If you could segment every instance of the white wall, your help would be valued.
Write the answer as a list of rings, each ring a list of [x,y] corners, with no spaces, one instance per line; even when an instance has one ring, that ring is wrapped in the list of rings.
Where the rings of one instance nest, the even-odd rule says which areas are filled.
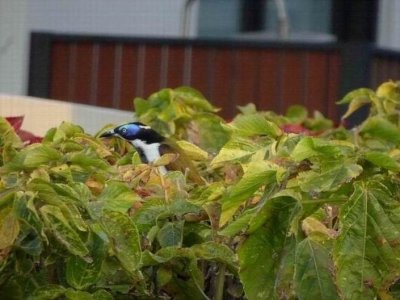
[[[379,5],[378,19],[377,38],[377,44],[381,47],[389,49],[393,49],[400,50],[400,0],[380,0]]]
[[[180,36],[181,32],[181,14],[186,0],[30,0],[29,5],[29,24],[31,30],[42,31],[68,32],[79,33],[123,35],[160,36]]]
[[[27,90],[29,35],[31,31],[46,31],[79,34],[118,35],[157,37],[182,37],[182,19],[183,7],[187,0],[0,0],[0,93],[25,95]],[[197,32],[197,20],[198,2],[193,7],[189,35],[193,37]]]
[[[28,0],[0,0],[0,92],[19,94],[24,94],[26,89],[28,56],[28,35],[26,18],[28,7]]]
[[[71,103],[24,96],[2,95],[0,92],[0,112],[5,116],[24,116],[24,120],[22,126],[23,130],[28,130],[36,135],[43,136],[50,128],[59,126],[64,121],[71,122],[81,126],[88,133],[94,134],[108,124],[121,124],[127,122],[133,121],[134,117],[132,112],[100,107],[96,107],[74,103]]]

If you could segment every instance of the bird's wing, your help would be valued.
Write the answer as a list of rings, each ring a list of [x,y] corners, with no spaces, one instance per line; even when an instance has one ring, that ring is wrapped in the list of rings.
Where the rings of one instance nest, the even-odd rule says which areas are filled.
[[[198,184],[204,184],[205,182],[203,178],[201,177],[193,163],[186,155],[180,147],[172,141],[168,141],[168,143],[161,144],[159,150],[161,155],[168,153],[175,153],[179,154],[179,157],[168,165],[166,167],[171,170],[178,170],[183,173],[188,172],[188,179]],[[173,148],[171,145],[169,144],[173,144]]]

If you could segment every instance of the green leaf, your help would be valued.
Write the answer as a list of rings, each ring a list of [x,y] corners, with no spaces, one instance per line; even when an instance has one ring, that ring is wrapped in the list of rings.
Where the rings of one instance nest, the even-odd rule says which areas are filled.
[[[162,227],[160,229],[157,234],[157,239],[161,247],[177,246],[181,246],[182,242],[183,234],[183,224],[184,226],[183,220],[182,222],[172,223],[173,222],[168,222]]]
[[[239,274],[247,299],[259,299],[261,300],[278,298],[275,289],[279,279],[278,274],[286,255],[284,251],[286,243],[292,243],[292,237],[286,238],[285,232],[281,232],[281,225],[278,232],[273,231],[270,227],[266,229],[260,228],[249,236],[239,249],[238,253],[239,257]],[[283,295],[289,295],[291,291],[285,290]]]
[[[393,143],[396,145],[400,144],[400,128],[387,120],[383,118],[378,116],[374,116],[367,119],[362,125],[360,131],[363,136],[370,138],[374,138],[379,140],[383,140],[389,143]]]
[[[350,92],[343,98],[338,102],[336,103],[341,104],[349,104],[349,105],[346,112],[345,113],[342,117],[342,119],[348,118],[348,117],[364,105],[372,103],[375,96],[375,92],[373,90],[366,88],[361,88]]]
[[[246,115],[238,115],[230,125],[230,126],[234,128],[237,133],[244,136],[248,136],[265,135],[270,137],[275,138],[282,135],[282,131],[277,125],[272,122],[268,121],[265,117],[260,114],[250,114]]]
[[[151,108],[150,102],[142,98],[141,98],[138,97],[134,99],[134,103],[135,113],[137,116],[141,116],[142,115]]]
[[[364,169],[359,165],[351,163],[345,163],[341,162],[341,163],[335,166],[327,168],[323,168],[322,170],[310,171],[304,172],[299,174],[297,178],[300,188],[305,192],[315,192],[334,191],[339,189],[342,184],[349,182],[353,179],[359,176]]]
[[[334,251],[334,259],[337,270],[337,282],[344,299],[371,299],[377,296],[377,292],[386,290],[391,283],[400,276],[400,264],[399,260],[400,254],[400,219],[399,186],[394,184],[387,177],[379,176],[355,183],[354,191],[349,200],[342,207],[339,215],[340,225],[340,234],[335,244]]]
[[[339,104],[346,104],[351,102],[355,100],[356,99],[362,98],[363,99],[371,99],[375,94],[376,93],[372,90],[367,88],[360,88],[355,90],[354,90],[345,95],[341,100],[336,103]]]
[[[70,153],[68,154],[68,158],[69,162],[73,164],[81,167],[84,169],[90,170],[95,169],[105,170],[109,170],[110,167],[108,163],[104,160],[93,153],[88,153],[84,151],[80,151],[82,152],[74,153]]]
[[[55,162],[58,162],[62,157],[61,153],[55,149],[49,146],[42,144],[34,144],[25,148],[19,152],[17,154],[13,159],[4,165],[2,169],[7,172],[16,171],[28,170],[36,168],[42,165],[49,165]]]
[[[77,256],[72,256],[67,259],[66,268],[66,279],[69,285],[75,288],[80,290],[85,288],[96,283],[100,275],[100,270],[101,264],[89,263]]]
[[[126,213],[132,206],[134,202],[140,200],[140,197],[125,184],[121,182],[115,181],[109,181],[106,186],[102,192],[97,198],[97,202],[100,202],[104,204],[103,208],[108,210],[117,212]]]
[[[66,279],[69,285],[79,290],[85,289],[90,286],[96,284],[102,274],[101,275],[101,270],[103,261],[105,254],[104,242],[98,237],[94,235],[93,249],[90,261],[84,260],[78,256],[71,256],[67,258],[66,267]]]
[[[126,215],[118,212],[104,211],[103,215],[101,218],[101,222],[103,229],[106,233],[111,243],[112,248],[115,255],[126,270],[132,274],[135,274],[139,267],[141,262],[141,254],[140,237],[137,228],[130,218]]]
[[[164,286],[169,282],[170,282],[173,276],[173,273],[171,269],[170,268],[160,267],[157,271],[157,283],[159,287],[163,287]]]
[[[70,222],[70,224],[75,226],[79,231],[87,231],[87,226],[84,221],[79,210],[75,205],[82,205],[81,201],[86,202],[91,195],[88,189],[82,187],[82,184],[72,184],[70,185],[50,183],[40,179],[34,179],[28,185],[29,189],[34,193],[38,193],[38,198],[47,203],[58,207]]]
[[[195,145],[189,142],[184,140],[179,140],[181,141],[177,141],[177,144],[183,151],[187,156],[189,158],[193,160],[200,161],[202,161],[207,160],[208,156],[208,153]]]
[[[188,213],[198,213],[202,210],[200,207],[188,201],[182,200],[177,200],[170,203],[166,204],[164,200],[156,199],[146,200],[138,212],[133,215],[133,220],[137,227],[139,228],[140,232],[146,232],[155,225],[157,220],[161,218],[167,218],[171,216],[175,218],[179,218]]]
[[[195,143],[201,148],[208,152],[213,154],[217,153],[228,140],[229,139],[229,135],[222,125],[225,121],[220,117],[213,114],[202,114],[194,117],[190,124],[191,128],[194,128],[194,130],[189,132],[189,140]]]
[[[82,291],[78,291],[70,289],[69,289],[65,292],[65,296],[67,300],[95,300],[91,294],[87,292]]]
[[[13,245],[15,240],[18,235],[20,230],[20,226],[18,221],[13,212],[12,206],[8,206],[0,209],[0,250],[4,249]]]
[[[222,200],[222,211],[220,221],[221,226],[227,223],[231,217],[235,214],[236,210],[246,201],[262,186],[270,184],[276,182],[277,180],[276,176],[277,172],[277,168],[272,164],[266,161],[260,161],[258,162],[253,162],[246,166],[247,170],[239,181]]]
[[[76,231],[72,228],[59,207],[51,205],[45,205],[40,208],[40,213],[41,213],[46,224],[51,230],[57,240],[63,245],[64,245],[69,252],[75,255],[83,257],[87,255],[89,251],[80,237]]]
[[[66,288],[60,285],[53,284],[49,284],[44,286],[43,286],[36,289],[33,293],[33,294],[28,297],[29,300],[46,300],[57,299],[64,295]]]
[[[252,114],[257,113],[257,108],[255,104],[253,103],[249,103],[247,104],[242,106],[238,105],[237,107],[239,111],[243,114]]]
[[[20,147],[22,146],[22,142],[18,135],[16,133],[14,129],[10,124],[4,117],[0,117],[0,146],[2,146],[8,143],[12,145],[14,147]]]
[[[308,129],[312,130],[313,131],[325,131],[332,128],[334,124],[333,125],[333,121],[329,119],[324,117],[319,111],[314,111],[313,117],[309,118],[304,121],[304,126]]]
[[[227,226],[220,231],[219,230],[219,234],[224,236],[233,237],[240,233],[240,232],[245,230],[249,227],[249,222],[253,217],[255,213],[255,211],[247,210],[246,211],[233,221],[227,224]]]
[[[289,107],[286,113],[286,117],[289,119],[291,123],[299,124],[303,123],[306,119],[308,115],[308,111],[307,110],[304,106],[298,105],[293,105]]]
[[[342,155],[342,148],[351,148],[351,144],[347,146],[348,145],[344,145],[336,144],[331,141],[327,141],[320,138],[304,137],[298,142],[290,156],[294,160],[298,162],[307,159],[314,157],[322,157],[326,160],[329,158],[337,158]]]
[[[112,295],[108,292],[105,290],[97,290],[96,292],[92,294],[94,300],[112,300],[114,299]]]
[[[238,250],[239,260],[239,275],[244,288],[247,299],[272,299],[280,297],[289,299],[292,292],[289,288],[294,265],[292,260],[292,256],[295,240],[290,234],[289,230],[293,223],[298,217],[298,201],[290,197],[279,197],[265,203],[265,207],[268,212],[268,216],[263,222],[263,226],[259,227],[248,235],[247,239],[242,243]]]
[[[191,247],[196,257],[201,259],[223,263],[227,265],[231,270],[237,271],[237,264],[238,262],[236,254],[227,246],[223,244],[219,244],[215,242],[207,242],[205,243],[197,244]]]
[[[330,256],[329,249],[326,245],[321,244],[315,241],[310,238],[306,238],[297,245],[296,250],[296,257],[295,276],[294,278],[297,295],[300,299],[340,299],[334,280],[332,271],[334,268],[332,260]]]
[[[53,142],[58,142],[67,138],[69,138],[81,133],[83,133],[83,129],[79,126],[68,122],[63,121],[60,125],[56,130],[53,136]]]
[[[382,152],[373,151],[369,151],[369,152],[364,153],[364,158],[368,161],[379,167],[395,172],[399,172],[400,170],[400,165],[397,161],[387,154]]]
[[[222,165],[227,162],[238,161],[249,157],[259,152],[263,153],[265,156],[266,150],[267,152],[267,147],[270,143],[270,141],[261,141],[255,142],[247,138],[239,137],[235,137],[226,143],[215,158],[211,161],[211,167],[218,167]]]

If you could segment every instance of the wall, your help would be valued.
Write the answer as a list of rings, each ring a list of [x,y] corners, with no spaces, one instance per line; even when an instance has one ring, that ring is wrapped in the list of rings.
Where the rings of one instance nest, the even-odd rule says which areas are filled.
[[[26,89],[28,56],[28,42],[29,38],[27,29],[26,18],[28,7],[28,0],[0,0],[0,92],[18,94],[24,94]]]
[[[42,31],[70,32],[79,33],[121,35],[168,36],[179,36],[181,33],[181,15],[185,0],[111,0],[42,0],[30,0],[29,11],[29,22],[31,30]]]
[[[27,94],[27,83],[29,47],[29,35],[31,31],[47,31],[83,34],[116,35],[167,37],[177,37],[182,36],[182,12],[186,0],[56,0],[0,0],[0,92],[12,94]],[[193,7],[189,35],[194,36],[197,32],[197,16],[198,2]]]
[[[377,43],[380,47],[388,49],[393,49],[400,50],[400,0],[380,0],[379,4],[377,36]]]
[[[198,35],[204,37],[220,37],[224,38],[236,35],[240,29],[240,10],[241,0],[200,0],[198,30]]]

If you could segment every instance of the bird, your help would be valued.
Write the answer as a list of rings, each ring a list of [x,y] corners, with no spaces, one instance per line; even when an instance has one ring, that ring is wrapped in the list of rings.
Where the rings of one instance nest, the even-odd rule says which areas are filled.
[[[178,158],[166,166],[159,167],[160,174],[165,175],[170,170],[178,170],[187,175],[190,180],[198,184],[204,184],[205,181],[199,174],[191,160],[187,157],[181,148],[173,141],[163,136],[149,126],[139,122],[130,122],[118,126],[101,134],[100,138],[118,137],[130,143],[135,148],[138,153],[142,163],[149,164],[153,163],[159,159],[163,155],[167,153],[172,153],[177,154]]]

